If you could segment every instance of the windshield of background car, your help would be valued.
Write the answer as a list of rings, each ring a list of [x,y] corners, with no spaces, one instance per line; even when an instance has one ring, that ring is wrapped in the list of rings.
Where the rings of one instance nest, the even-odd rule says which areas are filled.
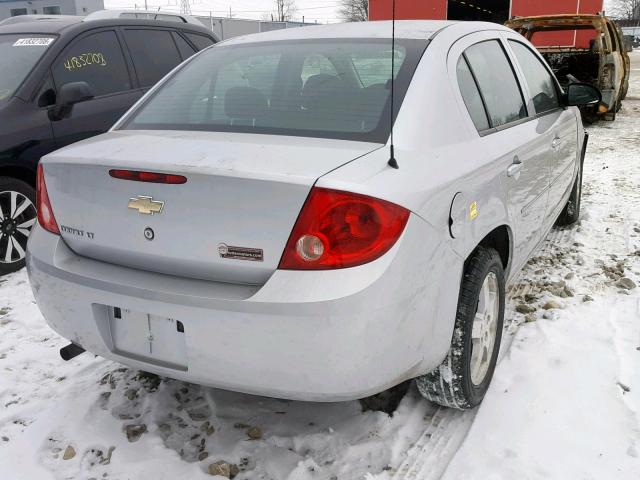
[[[6,35],[0,35],[0,101],[6,100],[11,97],[48,48],[53,42],[55,38],[51,36],[41,36],[30,34],[16,34]]]
[[[328,138],[385,143],[389,135],[391,120],[390,104],[392,51],[390,39],[321,39],[313,40],[271,42],[213,47],[199,54],[171,78],[130,117],[123,129],[181,130],[250,133]],[[394,115],[398,110],[419,60],[426,46],[426,40],[396,40],[394,55]]]

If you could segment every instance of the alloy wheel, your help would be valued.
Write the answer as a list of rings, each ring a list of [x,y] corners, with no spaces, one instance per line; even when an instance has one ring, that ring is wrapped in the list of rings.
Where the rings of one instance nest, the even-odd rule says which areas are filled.
[[[478,386],[482,383],[488,371],[491,361],[496,338],[500,304],[498,280],[495,272],[489,272],[486,277],[481,288],[478,301],[478,307],[474,318],[471,337],[472,343],[471,359],[470,364],[471,379],[474,385]]]
[[[37,214],[36,209],[32,201],[20,192],[12,191],[2,191],[0,194],[0,263],[9,264],[18,262],[24,260],[26,253],[27,240],[32,229],[36,221]]]

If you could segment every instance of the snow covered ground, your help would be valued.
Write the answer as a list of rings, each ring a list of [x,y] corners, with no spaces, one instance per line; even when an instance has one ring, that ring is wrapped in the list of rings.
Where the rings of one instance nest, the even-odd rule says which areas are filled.
[[[640,283],[640,53],[635,52],[631,91],[616,122],[590,126],[591,140],[585,165],[582,220],[573,228],[554,231],[511,289],[502,357],[486,400],[476,411],[458,412],[429,405],[412,388],[393,417],[374,412],[362,413],[358,402],[323,404],[285,401],[227,392],[145,375],[87,354],[66,363],[59,360],[58,349],[66,343],[46,326],[33,300],[25,271],[0,279],[0,479],[212,479],[211,473],[234,474],[239,479],[291,480],[406,479],[640,479],[640,288],[627,288]]]

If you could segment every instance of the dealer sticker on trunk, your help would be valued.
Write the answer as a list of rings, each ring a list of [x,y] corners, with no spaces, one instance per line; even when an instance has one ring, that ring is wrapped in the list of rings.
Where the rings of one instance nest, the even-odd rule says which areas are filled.
[[[14,47],[21,46],[48,46],[53,42],[54,38],[44,38],[22,38],[17,40],[13,45]]]
[[[263,261],[263,249],[232,246],[222,243],[218,247],[218,252],[221,258],[254,261]]]

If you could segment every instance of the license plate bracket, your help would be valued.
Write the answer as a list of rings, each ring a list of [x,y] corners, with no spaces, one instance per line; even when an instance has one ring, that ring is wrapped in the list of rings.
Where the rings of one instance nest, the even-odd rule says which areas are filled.
[[[118,307],[109,307],[109,326],[113,347],[113,352],[119,355],[169,368],[186,371],[188,366],[184,326],[182,322],[173,318],[138,312]]]

